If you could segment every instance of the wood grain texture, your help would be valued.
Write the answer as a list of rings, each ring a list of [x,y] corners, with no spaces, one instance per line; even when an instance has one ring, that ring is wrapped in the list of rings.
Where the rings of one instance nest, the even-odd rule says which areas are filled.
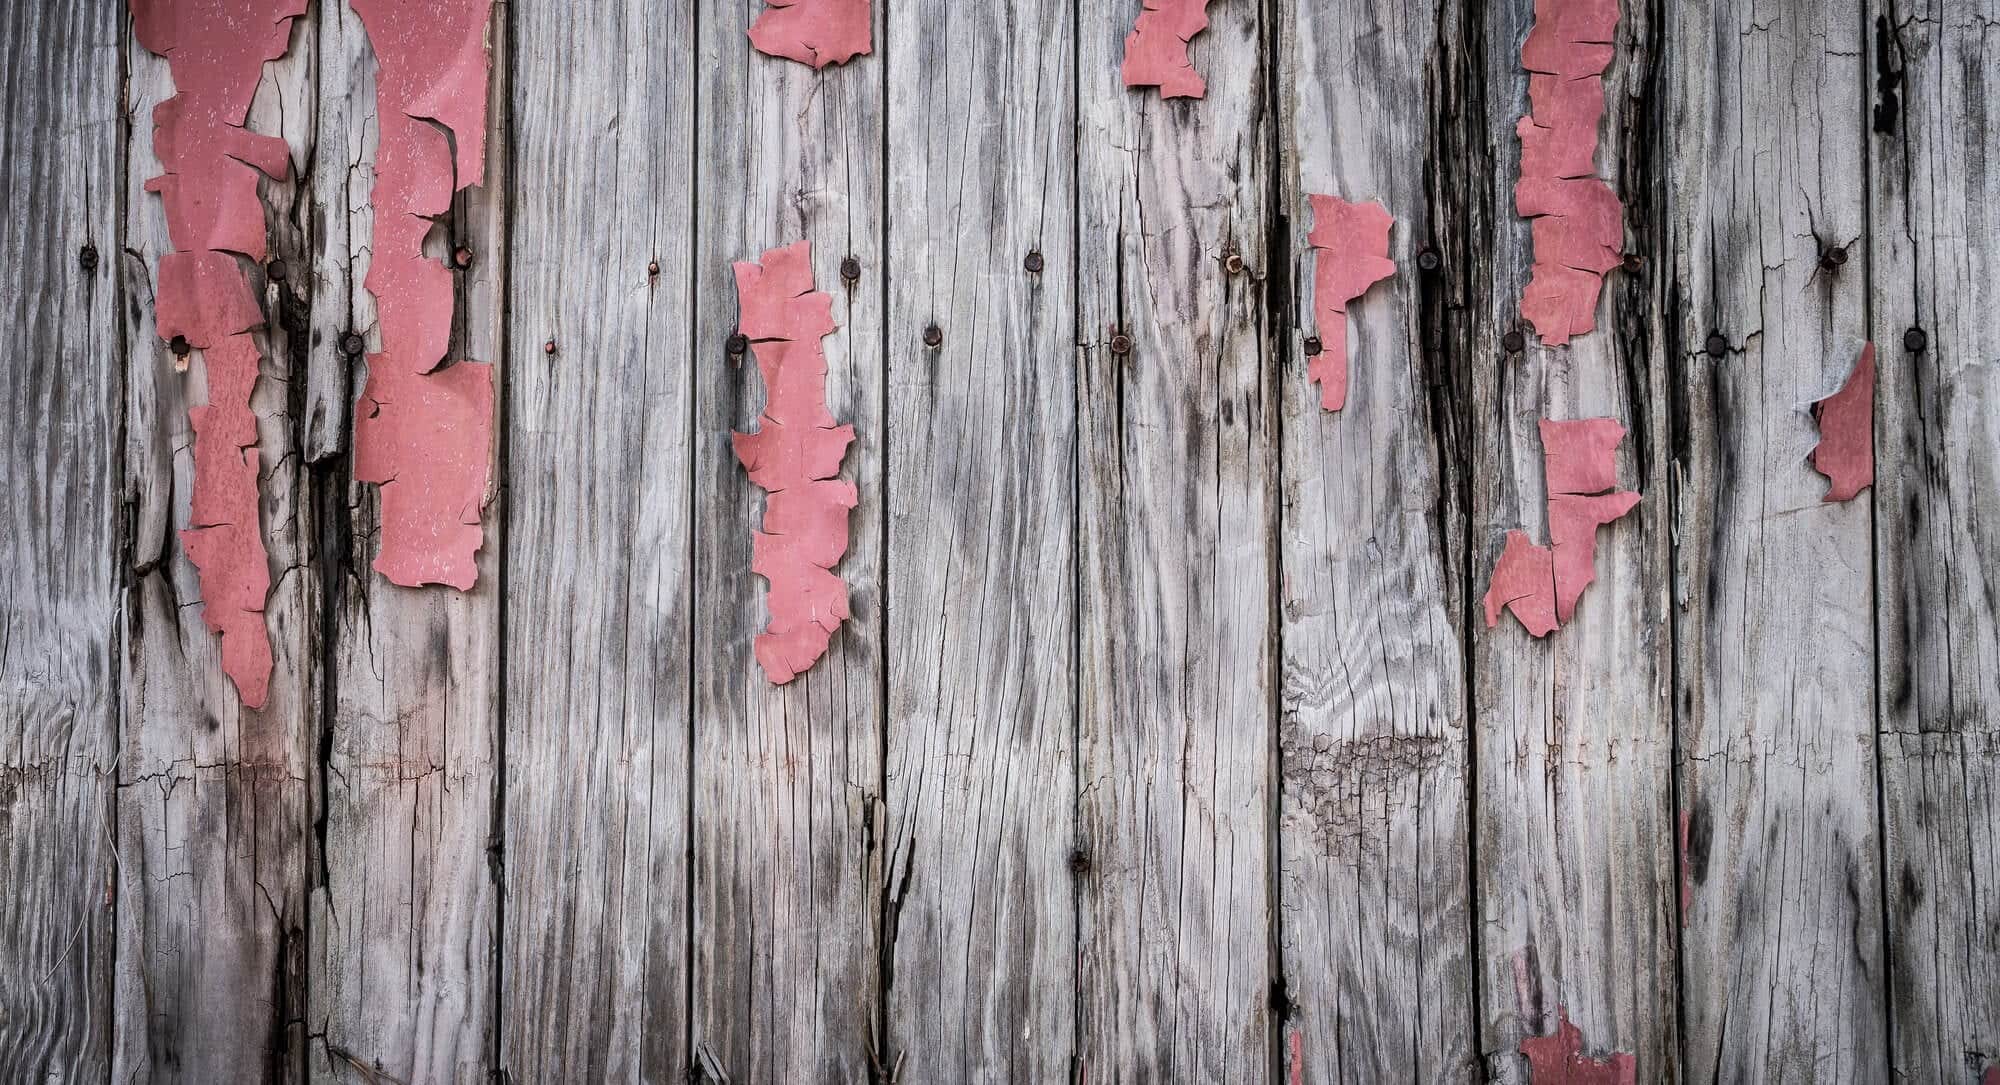
[[[1286,1072],[1312,1082],[1471,1081],[1477,1070],[1466,836],[1466,690],[1459,616],[1450,608],[1461,563],[1446,552],[1437,514],[1443,499],[1423,357],[1420,251],[1430,231],[1425,189],[1427,129],[1443,113],[1430,97],[1454,13],[1428,0],[1389,7],[1346,0],[1283,5],[1277,53],[1283,197],[1291,251],[1271,254],[1297,289],[1292,327],[1280,328],[1282,428],[1281,586],[1283,666],[1279,753],[1282,968],[1292,1016],[1284,1025]],[[1311,193],[1382,203],[1395,218],[1389,253],[1399,272],[1347,306],[1350,394],[1341,412],[1325,412],[1306,372],[1305,335],[1327,336],[1314,317]]]
[[[688,435],[693,379],[689,363],[694,55],[691,4],[635,1],[611,5],[525,4],[513,12],[512,115],[518,119],[505,183],[513,184],[509,228],[505,574],[505,875],[500,1022],[501,1068],[511,1080],[671,1081],[687,1073],[690,446]]]
[[[2000,507],[2000,363],[2000,133],[1992,113],[2000,59],[1993,46],[2000,8],[1990,2],[1874,5],[1865,43],[1876,117],[1870,137],[1872,332],[1878,351],[1875,514],[1877,636],[1894,1075],[1905,1081],[1969,1081],[2000,1060],[2000,899],[1991,886],[2000,862],[2000,546],[1993,520]],[[1920,352],[1904,342],[1911,328],[1924,333]]]
[[[700,5],[697,242],[695,248],[695,580],[694,935],[693,1034],[697,1057],[735,1081],[859,1081],[867,1076],[880,1002],[879,922],[884,896],[882,827],[885,366],[885,220],[883,168],[884,110],[883,4],[873,5],[875,55],[818,71],[747,48],[746,28],[763,5],[707,0]],[[839,628],[826,655],[786,687],[773,686],[753,661],[752,640],[767,624],[764,581],[750,572],[751,537],[763,522],[765,499],[733,455],[730,433],[755,430],[765,400],[753,357],[724,350],[739,308],[730,264],[803,239],[812,242],[815,286],[832,295],[836,333],[825,339],[828,407],[857,433],[839,474],[859,487],[847,555],[835,570],[848,584],[853,618]],[[848,282],[838,270],[852,255],[861,277]]]
[[[1079,1073],[1084,1082],[1246,1080],[1270,1069],[1274,692],[1275,443],[1279,409],[1263,283],[1225,270],[1231,252],[1255,270],[1283,257],[1267,249],[1272,181],[1267,26],[1259,4],[1230,0],[1209,6],[1210,28],[1192,42],[1191,59],[1207,80],[1206,99],[1163,102],[1154,90],[1122,87],[1117,70],[1137,2],[1079,13],[1079,643],[1080,885]],[[1118,335],[1129,337],[1129,353],[1112,349]]]
[[[1882,1080],[1888,1067],[1876,790],[1872,498],[1825,504],[1826,482],[1805,461],[1818,436],[1807,408],[1845,381],[1867,337],[1864,275],[1820,265],[1827,248],[1856,244],[1865,234],[1865,96],[1858,12],[1807,4],[1789,5],[1779,17],[1732,0],[1670,5],[1663,34],[1669,54],[1666,154],[1673,274],[1680,466],[1676,699],[1679,711],[1680,803],[1688,824],[1682,976],[1688,1074],[1706,1079],[1772,1081]]]
[[[9,164],[0,188],[12,212],[0,217],[0,326],[8,327],[13,359],[0,390],[0,599],[0,887],[0,1081],[90,1081],[108,1076],[111,1058],[116,851],[113,843],[124,517],[117,440],[124,351],[118,320],[122,130],[117,80],[123,23],[113,5],[81,2],[7,5],[0,13],[0,160]]]
[[[1075,248],[1073,231],[1075,130],[1072,5],[1056,0],[979,6],[929,0],[888,5],[888,247],[888,658],[886,971],[889,1044],[904,1081],[1058,1082],[1070,1074],[1074,1040],[1075,904],[1069,857],[1074,831]],[[937,326],[940,346],[926,347],[923,330]]]
[[[1479,306],[1484,320],[1471,340],[1469,445],[1470,561],[1466,607],[1473,675],[1475,839],[1483,1046],[1488,1075],[1502,1083],[1528,1080],[1521,1040],[1554,1032],[1563,1009],[1581,1029],[1590,1053],[1630,1052],[1642,1081],[1676,1080],[1675,883],[1668,549],[1672,507],[1663,447],[1667,399],[1657,292],[1650,271],[1613,270],[1596,309],[1596,330],[1553,348],[1520,323],[1521,299],[1533,256],[1530,224],[1516,213],[1513,187],[1521,171],[1516,121],[1530,109],[1520,51],[1535,16],[1529,0],[1487,6],[1483,26],[1483,113],[1490,162],[1474,169],[1491,226],[1489,248],[1475,244],[1471,258],[1489,274]],[[1548,530],[1540,419],[1616,418],[1629,432],[1617,454],[1619,483],[1644,495],[1634,512],[1597,532],[1596,576],[1569,623],[1543,640],[1531,639],[1510,613],[1486,629],[1481,603],[1508,530],[1519,529],[1545,544]],[[1657,246],[1657,104],[1652,87],[1661,43],[1649,7],[1626,3],[1617,29],[1617,49],[1605,77],[1606,113],[1599,130],[1596,164],[1626,207],[1626,249],[1644,256]],[[1503,336],[1519,329],[1525,350],[1506,352]]]
[[[377,135],[374,54],[364,27],[347,5],[330,3],[315,7],[319,75],[311,176],[312,222],[325,224],[314,267],[313,342],[301,439],[321,485],[319,569],[327,601],[317,632],[326,684],[316,786],[320,789],[313,888],[310,1056],[315,1077],[364,1082],[371,1073],[399,1081],[473,1080],[492,1065],[498,889],[492,856],[499,759],[501,562],[498,555],[502,509],[490,501],[483,514],[489,529],[473,591],[398,587],[373,570],[381,514],[378,487],[353,482],[349,468],[354,405],[365,378],[365,364],[341,350],[343,332],[353,328],[372,351],[380,347],[375,300],[364,285],[374,244],[371,196]],[[436,258],[467,247],[473,263],[459,273],[450,360],[504,362],[502,317],[506,267],[508,4],[494,7],[491,39],[494,54],[484,186],[463,193],[426,248]],[[503,364],[493,372],[504,397]]]
[[[271,280],[265,267],[239,260],[264,310],[261,370],[250,403],[258,418],[262,528],[272,580],[265,611],[274,661],[269,698],[261,710],[246,710],[220,669],[218,640],[203,624],[200,582],[176,535],[188,522],[193,466],[188,406],[208,400],[199,351],[183,374],[156,333],[152,301],[160,257],[171,250],[161,198],[142,187],[161,170],[153,151],[152,107],[174,93],[168,66],[126,33],[121,43],[129,76],[126,107],[134,120],[125,163],[126,477],[132,513],[119,767],[119,887],[115,1079],[164,1081],[297,1080],[304,1076],[310,774],[318,725],[317,586],[311,566],[315,534],[312,483],[300,462],[293,378],[305,370],[298,318],[307,303],[300,283]],[[312,264],[298,171],[312,137],[312,54],[307,30],[295,21],[287,56],[266,65],[245,127],[286,140],[293,168],[286,179],[261,181],[270,258],[301,269]]]

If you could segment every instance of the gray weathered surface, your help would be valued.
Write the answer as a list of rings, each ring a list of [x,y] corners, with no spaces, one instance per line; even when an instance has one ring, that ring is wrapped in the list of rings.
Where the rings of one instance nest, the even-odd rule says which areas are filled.
[[[0,160],[9,164],[0,188],[11,211],[0,218],[0,324],[9,329],[11,358],[0,396],[0,637],[0,947],[0,1081],[90,1081],[106,1077],[111,1060],[115,863],[113,838],[124,511],[119,490],[122,330],[115,304],[121,271],[119,87],[101,73],[118,68],[124,26],[111,5],[81,2],[8,5],[0,14]],[[86,245],[96,254],[90,269],[79,258]]]
[[[1688,821],[1682,981],[1689,1074],[1732,1081],[1881,1081],[1888,1059],[1876,797],[1872,493],[1842,504],[1822,503],[1828,484],[1805,461],[1818,436],[1808,406],[1843,383],[1867,338],[1865,278],[1856,262],[1824,269],[1821,254],[1864,238],[1865,144],[1860,27],[1856,13],[1806,4],[1774,20],[1744,4],[1719,0],[1672,6],[1662,33],[1668,50],[1666,175],[1674,272],[1670,298],[1683,422],[1676,453],[1683,481],[1678,510],[1676,703],[1679,709],[1680,806]],[[1728,349],[1716,358],[1704,346],[1714,333]]]
[[[1069,4],[1053,0],[987,6],[931,0],[889,5],[889,228],[888,493],[889,644],[886,818],[888,1032],[905,1081],[1060,1081],[1069,1074],[1074,1041],[1075,904],[1067,844],[1074,836],[1075,293],[1073,29]],[[923,330],[934,324],[943,336],[938,348],[924,346]]]
[[[2000,539],[1993,527],[2000,501],[2000,252],[2000,146],[1990,118],[2000,67],[1994,36],[2000,10],[1994,3],[1874,4],[1866,45],[1879,117],[1870,140],[1872,333],[1878,346],[1876,560],[1879,695],[1894,1071],[1905,1081],[1965,1080],[2000,1061],[2000,897],[1993,880],[2000,867]],[[1912,327],[1925,332],[1924,351],[1914,353],[1903,341]]]

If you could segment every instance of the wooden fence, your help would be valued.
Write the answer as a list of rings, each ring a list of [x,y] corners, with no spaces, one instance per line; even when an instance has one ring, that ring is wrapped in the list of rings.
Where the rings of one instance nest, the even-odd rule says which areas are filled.
[[[459,248],[457,355],[496,363],[499,482],[475,591],[397,589],[372,572],[377,497],[352,477],[353,332],[373,333],[367,267],[374,65],[362,28],[341,0],[316,0],[258,92],[250,126],[288,141],[294,178],[264,185],[274,264],[257,273],[270,347],[258,389],[275,681],[263,711],[243,711],[224,677],[175,528],[187,522],[191,383],[155,334],[151,300],[164,234],[149,119],[169,80],[109,0],[20,0],[0,6],[0,306],[11,354],[0,422],[0,1081],[1524,1082],[1523,1040],[1576,1024],[1584,1059],[1629,1053],[1639,1081],[1992,1082],[2000,1034],[2000,138],[1996,0],[1625,0],[1597,162],[1626,204],[1626,264],[1609,276],[1596,331],[1554,349],[1516,333],[1530,232],[1512,208],[1531,0],[1216,0],[1192,52],[1208,97],[1166,102],[1116,76],[1137,0],[876,0],[873,54],[818,72],[747,48],[753,0],[515,0],[497,7],[487,181],[460,197],[442,232]],[[750,658],[765,609],[748,547],[764,503],[728,450],[763,402],[756,370],[725,350],[737,315],[729,263],[804,238],[836,303],[830,395],[860,436],[844,467],[862,493],[845,562],[856,614],[803,679],[774,688]],[[1645,500],[1600,537],[1596,582],[1573,623],[1544,641],[1485,623],[1478,601],[1507,529],[1542,526],[1540,419],[1600,415],[1628,425],[1619,476]],[[1306,380],[1309,191],[1385,202],[1398,274],[1352,307],[1353,394],[1329,415]],[[1826,505],[1806,406],[1839,384],[1865,339],[1880,345],[1875,489]]]

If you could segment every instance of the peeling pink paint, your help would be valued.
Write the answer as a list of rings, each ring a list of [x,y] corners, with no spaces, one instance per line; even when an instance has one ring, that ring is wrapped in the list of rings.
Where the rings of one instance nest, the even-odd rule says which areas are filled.
[[[1346,305],[1364,294],[1371,285],[1392,276],[1397,268],[1387,257],[1392,217],[1379,202],[1351,203],[1330,195],[1308,194],[1315,220],[1307,241],[1315,251],[1315,318],[1323,342],[1321,352],[1308,362],[1308,378],[1320,385],[1323,410],[1340,411],[1346,402],[1349,374],[1346,328]]]
[[[1144,0],[1143,8],[1125,41],[1125,53],[1121,68],[1122,81],[1128,87],[1158,86],[1163,98],[1185,97],[1200,98],[1205,95],[1205,80],[1193,69],[1188,53],[1188,43],[1210,24],[1205,11],[1209,0]]]
[[[1296,1029],[1289,1032],[1289,1077],[1290,1085],[1303,1085],[1304,1078],[1303,1049],[1304,1044],[1302,1032]]]
[[[436,218],[449,212],[454,192],[482,182],[490,57],[487,46],[490,0],[352,0],[376,55],[379,139],[372,201],[375,217],[371,264],[365,285],[376,301],[382,351],[368,357],[368,375],[355,420],[355,477],[380,487],[381,524],[376,570],[398,585],[444,584],[470,590],[477,577],[475,555],[483,542],[481,515],[489,482],[494,399],[491,366],[464,360],[445,367],[454,313],[453,275],[440,260],[425,257],[422,245]]]
[[[208,404],[190,409],[194,466],[189,525],[178,537],[200,576],[206,626],[221,637],[221,664],[245,706],[258,709],[267,701],[273,658],[264,612],[271,578],[260,528],[258,422],[249,405],[262,359],[252,331],[265,322],[255,296],[238,265],[237,256],[260,262],[268,252],[263,207],[257,192],[258,173],[281,179],[289,174],[289,151],[281,139],[252,133],[243,127],[265,63],[286,53],[292,20],[305,12],[306,0],[132,0],[134,33],[146,49],[167,59],[177,93],[154,108],[154,147],[164,171],[145,185],[162,197],[173,252],[161,255],[155,305],[157,335],[203,351]]]
[[[1872,486],[1874,476],[1873,421],[1875,370],[1875,346],[1871,343],[1865,344],[1857,363],[1840,390],[1814,404],[1813,414],[1822,435],[1811,456],[1813,467],[1831,481],[1825,502],[1842,502],[1856,497],[1862,489]]]
[[[1598,125],[1604,110],[1603,72],[1610,63],[1619,11],[1617,0],[1535,0],[1535,23],[1522,49],[1522,64],[1529,73],[1530,113],[1516,124],[1521,144],[1520,176],[1516,188],[1517,214],[1532,220],[1534,264],[1522,300],[1522,313],[1545,343],[1558,346],[1594,328],[1594,315],[1604,275],[1620,262],[1623,242],[1621,203],[1612,188],[1594,173]]]
[[[770,624],[754,641],[754,655],[773,684],[786,684],[824,655],[839,624],[851,616],[846,584],[832,570],[848,549],[849,512],[859,503],[855,485],[836,476],[854,433],[852,425],[837,425],[826,403],[827,362],[819,341],[834,330],[831,296],[813,289],[810,243],[805,241],[765,252],[760,263],[734,263],[740,308],[739,332],[749,339],[766,389],[766,404],[757,433],[735,433],[733,447],[753,483],[768,492],[763,530],[753,536],[752,571],[766,578]]]
[[[1986,1068],[1981,1077],[1981,1085],[2000,1085],[2000,1064],[1995,1064]]]
[[[759,15],[747,33],[754,47],[768,55],[795,60],[818,69],[830,65],[844,64],[855,56],[872,52],[870,0],[766,0],[767,9]]]
[[[1583,1033],[1570,1021],[1565,1008],[1559,1008],[1557,1031],[1552,1035],[1528,1037],[1520,1043],[1520,1052],[1529,1062],[1529,1079],[1536,1085],[1633,1085],[1636,1081],[1636,1059],[1629,1053],[1615,1052],[1600,1058],[1583,1055]]]
[[[1642,498],[1637,492],[1617,490],[1615,452],[1627,432],[1614,418],[1559,421],[1543,420],[1538,426],[1543,441],[1550,547],[1536,546],[1524,532],[1510,531],[1503,553],[1494,568],[1485,602],[1488,627],[1496,626],[1501,609],[1511,609],[1532,636],[1543,637],[1571,619],[1582,593],[1595,578],[1596,529],[1626,515]]]

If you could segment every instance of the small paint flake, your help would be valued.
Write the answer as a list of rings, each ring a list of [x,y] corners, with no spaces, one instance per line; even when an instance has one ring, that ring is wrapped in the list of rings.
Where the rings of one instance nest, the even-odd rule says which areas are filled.
[[[846,63],[855,56],[872,52],[872,26],[870,0],[766,0],[767,6],[747,32],[754,48],[769,55],[795,60],[817,69]]]
[[[1188,43],[1210,24],[1205,11],[1209,0],[1144,0],[1144,5],[1125,41],[1125,51],[1121,69],[1122,80],[1127,87],[1158,86],[1162,98],[1186,97],[1199,98],[1205,96],[1205,80],[1193,69],[1188,53]]]
[[[1632,1054],[1615,1052],[1599,1058],[1583,1054],[1583,1034],[1570,1020],[1565,1009],[1559,1008],[1557,1030],[1553,1035],[1527,1037],[1520,1043],[1520,1051],[1529,1064],[1529,1080],[1535,1085],[1636,1085],[1636,1060]]]
[[[765,252],[759,262],[737,262],[733,267],[739,295],[739,330],[750,342],[766,391],[766,404],[756,433],[735,433],[732,446],[752,482],[768,493],[762,530],[753,535],[752,571],[766,579],[769,624],[755,639],[753,653],[772,683],[786,684],[823,656],[841,622],[851,617],[847,586],[832,570],[845,555],[849,539],[849,514],[859,501],[855,484],[836,477],[854,434],[853,426],[837,424],[826,403],[827,363],[820,340],[835,330],[829,294],[813,290],[810,243],[802,242]]]
[[[1529,633],[1539,639],[1570,620],[1584,591],[1595,577],[1596,530],[1628,514],[1641,500],[1639,493],[1616,489],[1615,451],[1627,432],[1614,418],[1594,418],[1578,420],[1542,420],[1538,426],[1543,443],[1550,547],[1536,546],[1524,532],[1511,531],[1491,578],[1485,603],[1488,627],[1496,626],[1502,609],[1511,610]]]
[[[1824,502],[1847,502],[1874,483],[1873,413],[1876,370],[1874,344],[1865,344],[1859,358],[1840,390],[1814,404],[1812,412],[1822,436],[1811,455],[1813,468],[1828,478],[1830,485]]]
[[[1351,203],[1330,195],[1308,194],[1315,220],[1307,241],[1315,251],[1315,320],[1323,341],[1322,351],[1308,362],[1308,379],[1320,385],[1322,409],[1335,412],[1345,407],[1349,374],[1346,327],[1347,304],[1362,296],[1374,284],[1393,275],[1397,267],[1387,256],[1392,217],[1379,202]]]

